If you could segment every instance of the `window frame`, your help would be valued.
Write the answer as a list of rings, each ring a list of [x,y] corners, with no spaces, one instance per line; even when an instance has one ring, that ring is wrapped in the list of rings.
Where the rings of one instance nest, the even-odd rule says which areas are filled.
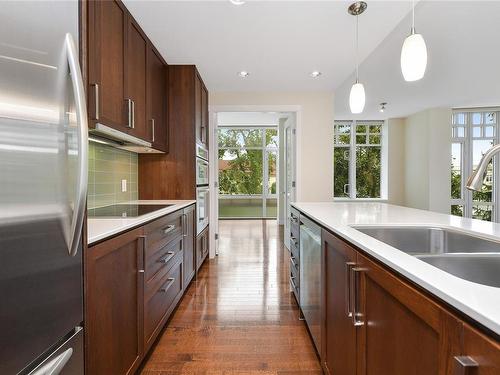
[[[492,195],[491,202],[479,202],[473,200],[473,192],[466,189],[466,184],[468,177],[472,175],[474,159],[473,150],[474,141],[479,140],[493,141],[493,145],[500,143],[500,107],[492,108],[457,108],[452,110],[451,123],[451,145],[456,144],[461,144],[461,198],[452,198],[450,193],[450,212],[453,205],[463,206],[462,217],[467,218],[472,218],[473,212],[473,207],[479,205],[490,206],[492,211],[491,222],[500,222],[499,204],[500,200],[500,193],[496,187],[500,180],[500,163],[497,159],[497,155],[493,159],[493,176]],[[496,123],[491,125],[483,123],[479,125],[474,126],[472,119],[474,113],[482,113],[483,115],[487,113],[495,113],[496,119]],[[458,114],[465,114],[465,122],[464,126],[457,126],[454,122],[454,117]],[[494,126],[494,136],[486,136],[485,129],[488,126]],[[474,127],[481,127],[481,137],[476,137],[473,136]],[[464,127],[464,136],[461,138],[455,128]],[[452,155],[450,150],[450,160]]]
[[[335,196],[335,191],[333,191],[333,201],[386,201],[388,196],[387,192],[388,170],[387,160],[388,154],[388,141],[387,122],[384,120],[334,120],[334,134],[333,149],[338,148],[346,148],[349,152],[349,161],[348,186],[348,197],[339,197]],[[381,159],[380,182],[380,197],[371,197],[367,198],[361,197],[357,197],[356,178],[357,147],[380,147]],[[359,134],[366,134],[367,139],[369,139],[369,130],[367,129],[365,133],[357,133],[357,125],[380,125],[380,144],[374,144],[365,144],[358,144],[355,137]],[[336,137],[338,134],[336,130],[336,125],[350,125],[349,140],[349,144],[336,144]],[[335,168],[333,172],[334,184],[335,182]]]

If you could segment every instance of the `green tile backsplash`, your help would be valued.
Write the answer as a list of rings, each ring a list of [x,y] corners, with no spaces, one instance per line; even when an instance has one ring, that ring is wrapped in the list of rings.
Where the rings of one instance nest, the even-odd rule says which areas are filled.
[[[89,142],[89,171],[88,194],[88,208],[93,208],[138,199],[138,155],[134,153],[93,142]],[[123,179],[127,180],[127,192],[121,192],[121,182]]]

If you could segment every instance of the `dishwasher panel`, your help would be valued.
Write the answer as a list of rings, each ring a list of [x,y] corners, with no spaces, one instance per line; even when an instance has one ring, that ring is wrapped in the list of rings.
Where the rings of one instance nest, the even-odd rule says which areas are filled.
[[[320,352],[321,346],[321,294],[322,290],[321,285],[321,228],[312,221],[301,215],[300,218],[300,281],[301,285],[300,290],[300,306],[304,317],[318,352]]]

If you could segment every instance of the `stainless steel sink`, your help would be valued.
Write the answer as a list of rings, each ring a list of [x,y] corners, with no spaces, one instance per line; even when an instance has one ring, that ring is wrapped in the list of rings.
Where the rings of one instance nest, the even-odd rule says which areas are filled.
[[[473,282],[500,288],[500,254],[448,254],[444,255],[423,255],[417,257],[427,263],[460,278]]]
[[[466,280],[486,285],[500,288],[500,242],[493,241],[457,231],[444,228],[419,226],[411,227],[354,226],[354,228],[378,240],[416,257],[429,264],[453,275]]]
[[[389,227],[376,226],[354,226],[354,228],[380,241],[388,244],[402,251],[412,255],[429,254],[464,253],[500,253],[500,243],[471,235],[465,233],[444,228],[419,226],[413,227],[397,227],[393,226]]]

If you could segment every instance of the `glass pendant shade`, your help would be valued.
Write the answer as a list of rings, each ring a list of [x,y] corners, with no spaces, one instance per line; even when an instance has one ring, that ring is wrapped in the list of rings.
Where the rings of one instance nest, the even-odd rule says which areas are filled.
[[[412,33],[404,41],[401,52],[401,69],[405,81],[416,81],[422,79],[425,73],[427,64],[427,50],[425,41],[421,34]]]
[[[351,89],[349,98],[349,102],[351,113],[356,114],[362,113],[365,105],[365,92],[363,84],[356,82]]]

